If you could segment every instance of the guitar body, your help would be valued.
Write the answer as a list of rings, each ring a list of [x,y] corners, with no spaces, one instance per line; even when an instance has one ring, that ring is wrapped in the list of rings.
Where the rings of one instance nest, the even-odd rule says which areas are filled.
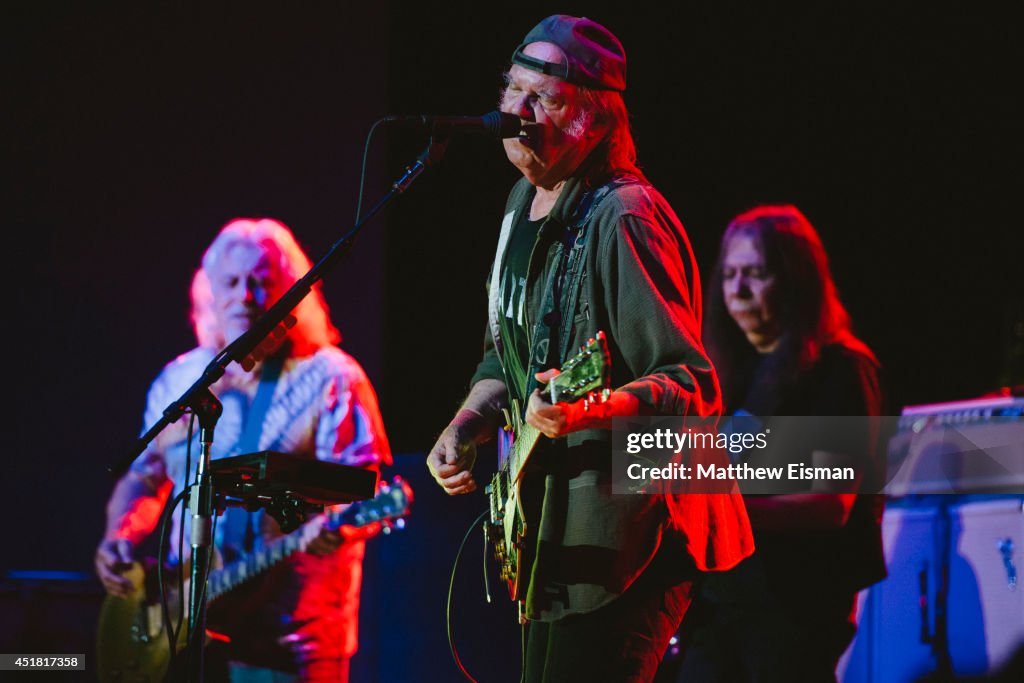
[[[501,465],[485,490],[489,497],[490,518],[486,528],[487,536],[492,543],[500,577],[507,582],[511,599],[520,603],[520,620],[524,621],[523,609],[525,601],[524,576],[529,557],[527,517],[523,499],[524,470],[529,462],[541,434],[536,429],[522,421],[517,406],[513,406],[505,431],[514,435],[510,445],[507,438],[500,439],[502,454]],[[600,332],[563,365],[559,374],[548,385],[549,397],[552,403],[568,403],[584,399],[584,407],[607,400],[609,393],[609,356],[604,334]]]
[[[97,648],[97,678],[103,682],[139,681],[139,683],[166,681],[171,660],[169,642],[163,622],[159,593],[155,588],[155,565],[146,573],[140,563],[135,563],[129,573],[134,587],[128,598],[107,597],[101,607]],[[278,591],[282,576],[278,571],[282,567],[274,566],[265,574],[209,601],[207,607],[207,645],[211,640],[224,638],[231,641],[231,651],[247,661],[270,655],[277,648],[275,635],[267,642],[253,641],[247,636],[253,625],[261,619],[261,609]],[[176,644],[176,653],[184,652],[187,644],[189,580],[184,581],[184,593],[179,594],[173,570],[164,575],[169,584],[165,589],[173,627],[177,626],[178,611],[184,608],[184,622]],[[174,667],[184,666],[184,661],[177,660]]]
[[[521,600],[525,598],[520,589],[523,584],[519,581],[523,573],[523,563],[527,531],[526,527],[525,518],[521,509],[520,484],[517,482],[512,485],[510,495],[505,507],[503,522],[503,528],[506,547],[513,550],[510,560],[511,568],[509,583],[510,596],[514,600]]]
[[[491,494],[491,517],[487,533],[494,547],[494,554],[499,566],[499,576],[507,582],[511,600],[521,600],[520,579],[523,569],[523,555],[526,532],[525,517],[521,509],[521,482],[510,482],[508,476],[508,472],[502,469],[495,474],[487,491],[502,491],[499,495]]]
[[[134,585],[127,598],[108,596],[101,606],[98,628],[99,634],[122,634],[122,637],[97,638],[97,674],[100,681],[137,681],[141,683],[159,683],[164,680],[170,661],[169,644],[162,619],[162,613],[158,595],[147,589],[146,571],[138,561],[124,574]],[[176,587],[168,597],[173,622],[176,624],[178,599]],[[184,648],[187,626],[182,628],[178,644],[179,649]]]

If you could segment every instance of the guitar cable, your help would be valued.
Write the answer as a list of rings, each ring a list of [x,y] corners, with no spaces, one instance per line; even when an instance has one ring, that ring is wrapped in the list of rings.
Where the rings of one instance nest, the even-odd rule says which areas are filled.
[[[525,683],[526,675],[526,660],[527,638],[527,627],[525,623],[520,625],[521,631],[521,674],[519,683]]]
[[[159,540],[157,558],[157,578],[163,624],[169,643],[169,666],[168,671],[170,671],[176,655],[176,642],[182,626],[184,617],[183,596],[183,572],[181,564],[181,559],[184,542],[183,537],[184,522],[179,527],[178,550],[178,578],[179,616],[177,626],[172,627],[164,580],[165,545],[167,534],[167,525],[177,507],[187,495],[188,487],[184,485],[183,489],[163,511],[159,527]],[[187,477],[191,459],[191,447],[196,416],[192,413],[188,425],[186,444],[185,473]]]
[[[186,597],[184,593],[184,564],[182,560],[184,548],[184,519],[179,527],[177,558],[178,558],[178,583],[179,609],[177,625],[172,628],[170,612],[163,575],[167,525],[175,510],[188,495],[190,486],[186,486],[163,511],[160,523],[157,566],[157,579],[160,598],[162,619],[169,643],[168,677],[172,676],[177,655],[177,642],[184,624]],[[185,472],[187,477],[191,464],[191,451],[196,417],[193,413],[190,419],[187,433],[185,463]],[[207,565],[200,602],[204,600],[213,563],[212,559]],[[211,535],[215,537],[219,515],[215,515],[213,519]],[[186,644],[186,654],[192,655],[194,642]],[[187,670],[181,672],[183,676],[187,676]],[[199,648],[204,646],[200,640]]]
[[[463,538],[455,557],[450,578],[446,608],[446,622],[449,647],[455,663],[459,670],[465,678],[473,683],[478,683],[464,666],[458,653],[454,638],[452,615],[452,601],[457,570],[460,560],[467,542],[476,528],[485,518],[489,514],[489,510],[485,510],[472,522]]]
[[[158,552],[157,573],[157,580],[159,588],[162,618],[169,645],[168,676],[174,671],[174,663],[177,656],[177,642],[184,624],[184,616],[187,597],[184,593],[183,586],[183,564],[179,561],[178,565],[179,585],[179,610],[177,626],[171,624],[170,609],[167,597],[163,575],[163,557],[165,549],[166,523],[175,509],[188,496],[187,488],[177,495],[171,505],[165,508],[164,517],[161,523],[161,534]],[[209,574],[212,568],[212,561],[207,565],[206,579],[203,583],[203,591],[200,596],[200,603],[205,596]],[[216,533],[217,517],[215,516],[213,522],[212,533]],[[192,647],[190,642],[186,647]]]
[[[165,507],[160,526],[160,538],[158,548],[157,571],[157,580],[161,606],[161,612],[165,631],[168,638],[170,649],[170,655],[172,662],[175,655],[175,645],[182,621],[179,619],[177,628],[172,626],[170,614],[170,609],[164,583],[164,559],[167,521],[187,494],[187,490],[184,490],[176,496],[171,504]],[[182,594],[179,589],[179,599]]]
[[[488,540],[488,535],[485,527],[484,537],[482,546],[483,548],[482,566],[486,601],[488,604],[492,604],[492,597],[490,589],[489,581],[488,566],[487,562],[489,553]]]
[[[175,643],[177,643],[185,619],[184,566],[183,560],[184,554],[184,542],[185,508],[183,503],[181,522],[179,527],[177,557],[178,561],[178,582],[179,610],[178,621],[174,634]],[[193,411],[190,418],[186,444],[183,492],[190,488],[187,484],[191,468],[192,446],[195,424],[198,418]],[[176,646],[172,651],[176,655]]]

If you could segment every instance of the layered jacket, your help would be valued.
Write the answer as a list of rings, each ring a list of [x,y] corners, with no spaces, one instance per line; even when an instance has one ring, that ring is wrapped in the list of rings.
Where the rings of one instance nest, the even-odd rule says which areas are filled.
[[[701,300],[698,271],[692,250],[678,218],[662,195],[644,179],[620,175],[600,184],[579,176],[568,179],[540,230],[530,259],[527,288],[540,287],[530,299],[538,305],[526,315],[532,338],[530,372],[561,364],[600,330],[607,336],[612,389],[633,393],[647,415],[717,415],[722,409],[715,371],[700,342]],[[540,455],[558,461],[544,476],[542,509],[535,525],[539,539],[527,602],[527,617],[545,620],[596,609],[622,593],[642,572],[664,541],[678,545],[700,570],[729,569],[753,551],[753,542],[743,502],[739,494],[632,495],[611,493],[611,431],[587,430],[568,434],[561,447]],[[473,381],[491,377],[512,386],[503,369],[508,320],[501,315],[500,296],[505,250],[519,214],[530,209],[535,189],[523,178],[512,189],[507,204],[489,284],[489,325],[484,355]]]

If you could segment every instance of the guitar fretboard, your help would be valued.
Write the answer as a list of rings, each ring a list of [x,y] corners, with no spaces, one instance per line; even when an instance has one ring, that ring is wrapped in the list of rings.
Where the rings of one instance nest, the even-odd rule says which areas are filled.
[[[221,568],[210,572],[207,589],[209,599],[213,599],[263,572],[297,552],[306,550],[311,542],[326,528],[335,531],[345,524],[360,527],[375,522],[394,519],[406,515],[413,491],[397,476],[390,486],[382,486],[380,492],[371,500],[356,502],[341,510],[334,510],[316,517],[291,533],[269,541],[260,550],[247,554]]]
[[[266,544],[261,550],[250,553],[218,570],[211,571],[208,584],[208,595],[211,600],[267,570],[297,552],[304,551],[319,534],[327,523],[333,528],[340,520],[340,514],[332,513],[329,518],[329,522],[322,517],[312,520],[290,534],[274,539]]]
[[[507,470],[509,474],[509,481],[513,482],[517,480],[527,458],[532,451],[541,434],[540,430],[527,423],[523,422],[518,425],[518,432],[507,459]]]

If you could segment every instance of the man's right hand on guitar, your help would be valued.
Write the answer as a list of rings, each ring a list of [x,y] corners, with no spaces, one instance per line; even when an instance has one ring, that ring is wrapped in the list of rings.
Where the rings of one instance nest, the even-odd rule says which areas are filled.
[[[94,562],[97,574],[105,589],[111,595],[124,598],[128,596],[133,584],[124,574],[133,564],[133,544],[126,539],[108,539],[103,540],[97,548],[94,558]]]

